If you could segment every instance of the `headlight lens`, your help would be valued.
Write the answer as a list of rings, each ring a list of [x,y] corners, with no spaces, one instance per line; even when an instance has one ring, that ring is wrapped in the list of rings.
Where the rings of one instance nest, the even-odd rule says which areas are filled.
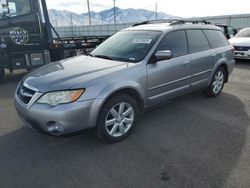
[[[60,91],[55,92],[51,92],[43,95],[38,101],[38,103],[48,104],[52,106],[56,106],[60,104],[70,103],[75,101],[79,99],[82,94],[84,93],[85,89],[80,89],[78,90]]]

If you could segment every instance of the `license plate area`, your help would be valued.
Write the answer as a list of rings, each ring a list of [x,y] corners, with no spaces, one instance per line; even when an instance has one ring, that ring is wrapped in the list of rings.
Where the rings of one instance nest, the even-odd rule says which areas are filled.
[[[245,52],[235,52],[235,55],[242,55],[243,57],[244,53]]]

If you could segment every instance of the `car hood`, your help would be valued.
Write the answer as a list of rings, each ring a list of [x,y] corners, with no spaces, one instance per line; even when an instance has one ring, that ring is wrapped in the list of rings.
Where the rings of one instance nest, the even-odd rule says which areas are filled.
[[[24,83],[32,88],[34,88],[41,92],[45,92],[63,90],[72,89],[81,83],[86,83],[86,82],[105,75],[128,67],[129,63],[117,61],[108,60],[87,56],[79,56],[81,57],[76,57],[49,64],[42,67],[32,72],[22,79]]]
[[[250,46],[250,37],[232,37],[234,38],[229,39],[230,44],[232,44],[234,46]]]

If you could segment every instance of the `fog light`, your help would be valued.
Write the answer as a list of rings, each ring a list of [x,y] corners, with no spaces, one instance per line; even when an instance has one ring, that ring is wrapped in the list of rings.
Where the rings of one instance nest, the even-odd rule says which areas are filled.
[[[59,135],[63,133],[64,132],[64,128],[63,125],[59,124],[61,123],[55,122],[48,122],[47,125],[48,132],[54,135]]]

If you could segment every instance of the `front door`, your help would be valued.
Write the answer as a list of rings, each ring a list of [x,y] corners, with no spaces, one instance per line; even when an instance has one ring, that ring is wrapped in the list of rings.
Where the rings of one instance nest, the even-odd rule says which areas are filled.
[[[164,101],[170,98],[175,97],[180,94],[189,90],[190,88],[189,82],[191,77],[188,71],[189,62],[191,61],[191,57],[188,53],[187,45],[187,41],[185,31],[181,30],[179,31],[175,31],[167,34],[162,40],[158,47],[157,47],[156,51],[169,50],[172,52],[173,56],[171,59],[158,61],[156,59],[148,64],[147,67],[148,78],[147,82],[148,86],[147,95],[147,105],[150,106]]]

